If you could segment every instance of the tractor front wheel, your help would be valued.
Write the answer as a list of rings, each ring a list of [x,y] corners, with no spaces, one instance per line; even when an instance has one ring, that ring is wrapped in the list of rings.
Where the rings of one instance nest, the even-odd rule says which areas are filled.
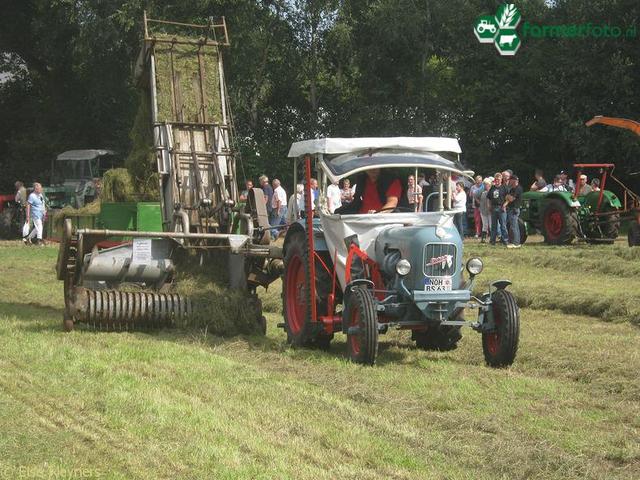
[[[542,231],[544,238],[546,244],[557,245],[570,244],[576,237],[578,230],[578,221],[576,212],[572,210],[563,200],[555,198],[549,200],[543,214],[543,227]]]
[[[485,360],[488,365],[494,367],[502,367],[511,365],[515,358],[517,352],[519,340],[519,310],[515,299],[511,292],[504,290],[497,290],[492,295],[492,313],[495,327],[492,330],[482,331],[482,343]]]
[[[358,363],[370,365],[374,365],[376,359],[378,348],[378,334],[377,313],[374,298],[370,290],[362,285],[352,287],[351,293],[348,298],[343,315],[343,322],[346,322],[348,327],[347,346],[351,361]]]

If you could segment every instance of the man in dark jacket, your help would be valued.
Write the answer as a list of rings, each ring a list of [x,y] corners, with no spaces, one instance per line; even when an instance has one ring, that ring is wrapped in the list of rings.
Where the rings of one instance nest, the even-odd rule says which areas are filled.
[[[508,235],[506,225],[507,218],[505,206],[507,192],[506,188],[502,183],[502,175],[497,173],[494,180],[494,184],[489,191],[489,197],[491,204],[492,211],[491,218],[491,234],[490,241],[491,245],[495,245],[498,231],[498,226],[500,227],[501,241],[502,245],[507,245]]]
[[[522,202],[523,189],[519,184],[519,178],[514,174],[510,179],[510,183],[508,192],[506,196],[506,208],[508,224],[511,232],[512,241],[506,246],[509,248],[518,248],[521,246],[520,241],[521,241],[519,227],[519,218],[521,202]]]

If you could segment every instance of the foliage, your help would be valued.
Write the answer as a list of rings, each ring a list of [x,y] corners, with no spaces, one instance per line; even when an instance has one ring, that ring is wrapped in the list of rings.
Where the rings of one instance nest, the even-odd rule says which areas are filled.
[[[127,136],[134,121],[137,98],[130,68],[141,42],[141,23],[143,7],[152,17],[205,23],[209,16],[226,16],[232,46],[223,52],[230,99],[243,160],[238,169],[239,176],[280,175],[290,182],[291,167],[285,156],[291,141],[322,135],[447,135],[461,138],[465,162],[480,173],[510,167],[525,178],[540,166],[550,175],[576,161],[614,160],[622,177],[639,170],[640,142],[631,133],[604,127],[586,128],[583,123],[595,114],[639,118],[640,73],[636,55],[640,38],[525,39],[515,58],[500,57],[492,48],[481,48],[471,30],[476,16],[495,12],[496,2],[469,0],[411,2],[407,0],[324,0],[320,1],[190,0],[170,3],[159,0],[114,0],[84,1],[8,0],[3,8],[3,26],[0,30],[0,70],[6,76],[0,85],[0,133],[0,190],[9,190],[16,176],[28,182],[45,177],[52,156],[71,148],[106,147],[125,153],[141,146]],[[587,23],[637,27],[640,5],[633,1],[525,0],[517,4],[524,21],[547,25]]]

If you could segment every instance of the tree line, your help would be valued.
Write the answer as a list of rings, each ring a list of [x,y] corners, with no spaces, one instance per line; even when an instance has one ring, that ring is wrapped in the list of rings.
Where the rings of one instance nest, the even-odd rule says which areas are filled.
[[[292,141],[319,136],[454,136],[460,138],[465,165],[486,175],[509,167],[526,179],[538,167],[552,174],[577,162],[613,161],[620,175],[633,183],[640,175],[640,140],[631,133],[605,127],[586,128],[583,123],[596,114],[640,119],[639,38],[525,38],[515,57],[501,57],[492,45],[480,44],[472,32],[476,17],[494,13],[500,2],[483,0],[187,0],[176,2],[153,0],[2,0],[0,38],[0,191],[10,191],[15,180],[47,180],[52,158],[64,150],[80,148],[109,148],[126,154],[132,145],[129,135],[140,99],[133,80],[133,63],[142,40],[142,10],[154,18],[205,23],[209,17],[226,16],[232,45],[224,53],[228,86],[242,158],[240,172],[254,178],[261,173],[282,175],[287,183],[292,169],[286,154]],[[515,2],[526,21],[540,25],[605,24],[627,29],[638,25],[640,6],[635,0],[528,0]]]

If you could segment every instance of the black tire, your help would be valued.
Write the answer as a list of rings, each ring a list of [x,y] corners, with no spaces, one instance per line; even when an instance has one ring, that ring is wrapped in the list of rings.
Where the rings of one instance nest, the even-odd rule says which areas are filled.
[[[632,221],[629,226],[628,237],[628,243],[629,247],[640,246],[640,224],[636,221]]]
[[[343,315],[343,322],[345,322],[348,328],[357,328],[359,332],[347,335],[347,347],[349,355],[351,361],[362,364],[371,365],[375,364],[378,348],[378,329],[376,305],[371,291],[363,285],[355,285],[352,289],[347,301]]]
[[[512,364],[516,356],[519,340],[519,329],[520,325],[519,316],[519,310],[514,296],[507,290],[502,289],[495,291],[492,295],[492,310],[494,318],[495,326],[494,330],[482,332],[482,339],[483,351],[486,363],[490,366],[495,367],[504,367]]]
[[[456,349],[458,341],[462,338],[461,327],[457,326],[438,325],[428,327],[426,331],[412,331],[412,338],[416,343],[416,347],[429,351],[450,351]]]
[[[16,238],[16,233],[13,228],[13,220],[14,210],[11,208],[5,208],[0,214],[0,238],[5,239],[11,239]]]
[[[333,335],[327,335],[321,323],[313,324],[310,306],[309,284],[310,280],[307,241],[304,231],[292,232],[286,242],[284,261],[284,271],[282,297],[283,303],[283,312],[288,343],[295,346],[316,346],[323,349],[328,349]],[[317,318],[327,314],[327,300],[331,287],[331,278],[320,262],[316,259],[315,266],[316,304]]]
[[[578,231],[578,222],[577,213],[568,206],[565,201],[555,198],[549,200],[543,214],[542,221],[542,232],[544,237],[545,243],[552,245],[559,245],[570,244],[576,238]]]
[[[614,240],[619,236],[620,222],[620,217],[618,214],[614,214],[605,219],[600,225],[600,229],[602,232],[604,238]]]
[[[521,245],[525,243],[528,237],[527,231],[526,224],[521,218],[518,218],[518,224],[520,236],[520,243]],[[510,227],[508,232],[509,236],[509,243],[513,243],[513,238],[511,230],[511,228]]]

